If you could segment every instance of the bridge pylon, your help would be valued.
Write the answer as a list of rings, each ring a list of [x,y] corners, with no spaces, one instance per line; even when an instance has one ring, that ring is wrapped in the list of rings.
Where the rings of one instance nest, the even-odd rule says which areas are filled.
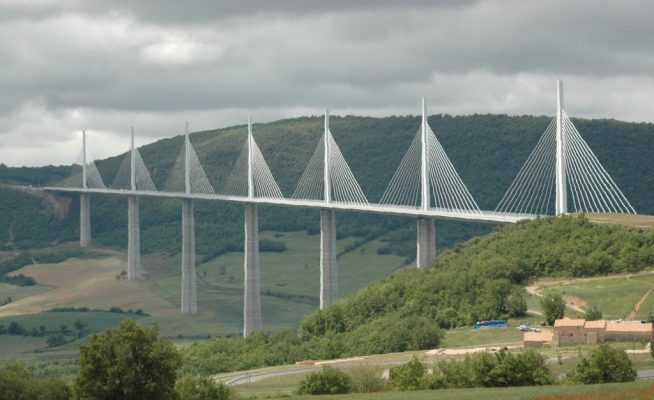
[[[557,80],[557,106],[556,113],[498,205],[495,211],[517,215],[525,214],[532,215],[565,214],[569,212],[597,212],[636,213],[634,209],[585,141],[565,111],[563,97],[563,81]]]

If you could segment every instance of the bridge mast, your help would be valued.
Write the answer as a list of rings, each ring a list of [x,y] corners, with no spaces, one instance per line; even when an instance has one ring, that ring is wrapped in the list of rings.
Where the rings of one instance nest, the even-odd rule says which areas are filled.
[[[556,215],[564,214],[567,213],[566,173],[565,170],[565,131],[563,125],[563,110],[564,106],[563,99],[563,82],[560,80],[557,81],[557,119],[556,142]]]
[[[197,302],[195,252],[194,208],[192,199],[186,198],[182,200],[182,262],[181,315],[191,315],[197,313]],[[185,123],[185,194],[191,194],[191,177],[190,162],[191,148],[188,122]]]
[[[429,267],[435,258],[435,218],[421,217],[417,221],[417,250],[416,265],[418,269],[425,269]],[[429,155],[429,149],[428,124],[425,99],[422,96],[422,113],[421,136],[421,203],[420,208],[425,211],[429,210],[431,201],[429,176],[430,172]]]
[[[244,256],[244,326],[243,335],[247,337],[250,333],[261,331],[262,327],[260,292],[260,271],[259,248],[258,223],[258,209],[256,203],[245,203],[245,214],[244,231],[245,229]],[[252,133],[252,126],[251,119],[248,117],[247,152],[247,180],[248,188],[247,197],[252,200],[255,196],[255,192],[253,172],[253,153],[254,141]]]

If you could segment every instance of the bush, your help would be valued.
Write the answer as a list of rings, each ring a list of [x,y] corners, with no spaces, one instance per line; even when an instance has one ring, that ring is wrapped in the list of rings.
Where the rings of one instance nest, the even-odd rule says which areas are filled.
[[[348,372],[352,380],[352,391],[355,392],[362,393],[379,392],[386,389],[386,383],[384,379],[382,379],[380,369],[372,367],[365,365],[367,366],[360,366],[349,369]]]
[[[176,391],[181,400],[228,400],[233,397],[230,388],[221,383],[216,383],[212,380],[206,377],[198,377],[189,374],[181,378],[176,385]]]
[[[312,395],[327,394],[340,394],[351,393],[353,384],[350,377],[344,372],[338,369],[326,366],[320,372],[312,373],[301,382],[298,391],[299,394],[308,394]]]
[[[591,352],[588,358],[582,358],[578,363],[570,378],[572,382],[587,384],[634,381],[637,376],[636,370],[634,369],[631,361],[623,350],[612,347],[606,344],[600,344],[596,349]]]
[[[415,356],[411,361],[405,364],[390,368],[389,375],[389,384],[396,390],[402,391],[417,390],[422,389],[423,378],[425,375],[426,371],[425,367]]]
[[[0,369],[0,399],[7,400],[39,399],[50,400],[67,400],[71,398],[71,391],[64,381],[58,378],[37,378],[33,374],[20,364],[13,364]]]
[[[472,387],[495,387],[518,386],[531,386],[552,384],[554,380],[549,369],[545,364],[545,359],[533,349],[515,355],[504,350],[502,350],[495,354],[491,354],[484,352],[468,356],[464,360],[442,361],[437,366],[439,371],[442,375],[444,383],[447,387],[461,388]]]
[[[60,334],[56,334],[56,335],[49,336],[46,340],[46,344],[47,343],[49,347],[53,347],[65,344],[66,343],[66,339],[64,335]]]
[[[560,319],[563,318],[565,311],[565,303],[561,295],[553,293],[549,293],[542,298],[540,302],[542,308],[544,313],[545,319],[549,325],[553,325],[556,319]]]

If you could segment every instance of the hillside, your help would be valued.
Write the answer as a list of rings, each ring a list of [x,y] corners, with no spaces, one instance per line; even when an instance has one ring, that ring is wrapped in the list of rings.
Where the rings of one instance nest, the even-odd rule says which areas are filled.
[[[583,216],[536,219],[503,227],[488,235],[473,239],[438,257],[432,268],[427,271],[411,269],[400,271],[374,283],[322,310],[315,311],[301,322],[297,336],[291,332],[245,339],[216,339],[192,347],[189,351],[195,369],[205,372],[220,372],[295,361],[303,359],[325,359],[356,355],[384,353],[437,347],[442,339],[441,330],[468,325],[480,320],[521,316],[526,313],[528,296],[523,286],[536,277],[566,277],[633,272],[654,267],[654,230],[592,224]],[[207,359],[206,354],[212,354],[217,362]]]
[[[429,117],[429,122],[470,191],[482,209],[493,209],[527,157],[549,121],[549,117],[490,115],[460,116],[437,115]],[[419,126],[419,118],[413,116],[380,118],[346,116],[331,118],[331,130],[353,172],[371,202],[379,199]],[[650,149],[654,147],[654,125],[619,122],[612,120],[575,120],[576,125],[607,170],[637,210],[642,213],[654,213],[654,201],[648,188],[654,187],[654,171],[651,167]],[[6,248],[44,246],[77,238],[77,196],[59,196],[67,206],[59,214],[53,200],[0,185],[0,241]],[[254,125],[254,135],[280,187],[286,196],[292,193],[322,133],[322,118],[304,117]],[[206,259],[230,250],[239,250],[242,245],[242,211],[240,206],[213,202],[198,202],[196,207],[197,243],[198,253]],[[415,222],[409,219],[360,214],[338,213],[338,237],[353,235],[370,239],[381,237],[388,241],[385,250],[410,259],[414,258]],[[245,140],[245,126],[191,134],[191,139],[214,187],[220,192]],[[142,203],[142,250],[146,253],[162,251],[172,254],[179,252],[179,202],[145,199]],[[94,196],[92,200],[92,219],[94,236],[100,244],[122,247],[126,245],[126,207],[122,198]],[[262,207],[260,214],[260,230],[316,232],[318,225],[318,212],[284,208]],[[157,186],[164,187],[169,172],[182,146],[182,136],[177,136],[145,146],[140,150]],[[70,173],[70,167],[12,168],[0,165],[0,182],[27,185],[40,185],[57,182]],[[437,244],[439,251],[472,236],[489,232],[490,226],[439,221]],[[96,162],[106,182],[112,181],[123,159],[123,155]]]

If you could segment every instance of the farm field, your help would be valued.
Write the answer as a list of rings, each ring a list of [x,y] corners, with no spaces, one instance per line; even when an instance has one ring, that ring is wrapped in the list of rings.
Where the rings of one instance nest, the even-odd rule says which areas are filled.
[[[181,274],[178,256],[142,255],[144,278],[141,282],[130,282],[117,278],[126,268],[124,254],[108,249],[106,257],[93,259],[70,259],[62,263],[30,265],[14,272],[33,276],[40,285],[29,287],[0,285],[0,298],[12,297],[12,302],[0,308],[0,317],[32,314],[41,318],[47,318],[41,311],[57,307],[86,307],[106,310],[113,306],[128,310],[141,309],[151,315],[142,319],[142,323],[160,322],[162,334],[175,338],[183,337],[201,339],[210,336],[241,333],[242,324],[243,253],[226,253],[198,266],[198,314],[194,316],[179,316]],[[319,302],[319,235],[309,235],[305,232],[278,233],[262,231],[261,238],[285,242],[287,250],[281,253],[261,252],[263,326],[265,330],[294,329],[302,317],[315,309]],[[377,255],[377,249],[384,243],[375,240],[346,251],[358,239],[350,237],[337,241],[340,295],[352,293],[370,282],[378,280],[404,266],[404,258],[392,255]]]
[[[577,304],[582,307],[594,304],[602,311],[605,319],[612,319],[625,318],[639,301],[654,285],[654,275],[642,274],[573,280],[568,280],[561,283],[543,281],[539,291],[544,292],[553,291],[564,296],[574,296],[581,304]],[[646,319],[649,311],[654,311],[654,301],[650,293],[645,299],[634,319]]]
[[[591,222],[602,224],[614,224],[630,226],[637,228],[654,228],[654,216],[650,215],[641,215],[614,213],[587,213],[586,216]]]

